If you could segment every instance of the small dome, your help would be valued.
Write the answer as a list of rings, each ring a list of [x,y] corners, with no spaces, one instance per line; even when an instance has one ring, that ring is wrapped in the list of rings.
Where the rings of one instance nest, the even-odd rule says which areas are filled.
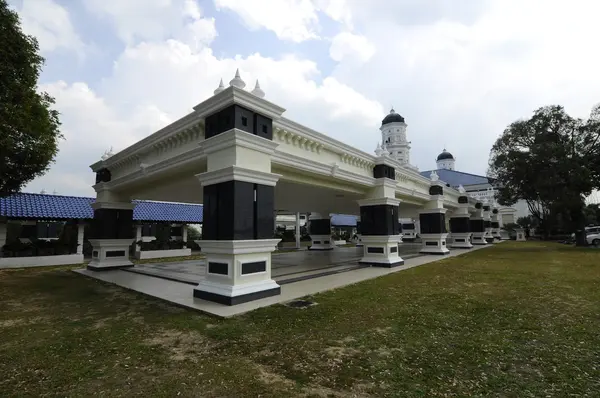
[[[405,120],[400,114],[396,113],[394,109],[392,108],[390,112],[382,121],[382,126],[390,123],[399,122],[403,123],[406,121]]]
[[[450,159],[454,160],[454,158],[452,154],[450,153],[445,149],[438,155],[437,160],[437,161]]]

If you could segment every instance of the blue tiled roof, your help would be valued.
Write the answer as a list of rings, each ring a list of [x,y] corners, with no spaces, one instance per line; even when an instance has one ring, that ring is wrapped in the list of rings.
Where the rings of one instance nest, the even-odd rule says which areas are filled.
[[[486,184],[490,184],[488,177],[471,174],[452,170],[443,169],[439,169],[435,170],[438,175],[440,180],[448,184],[453,187],[458,187],[459,185],[468,186],[466,185]],[[427,178],[430,178],[431,170],[421,172],[420,174]]]
[[[26,193],[21,193],[0,199],[0,216],[11,218],[46,219],[93,219],[93,210],[90,205],[95,202],[95,198]],[[202,223],[203,217],[203,205],[134,200],[135,205],[133,217],[135,221],[160,221],[194,223]]]
[[[337,214],[333,214],[330,219],[331,225],[340,227],[345,226],[352,227],[356,226],[356,216],[348,215]]]

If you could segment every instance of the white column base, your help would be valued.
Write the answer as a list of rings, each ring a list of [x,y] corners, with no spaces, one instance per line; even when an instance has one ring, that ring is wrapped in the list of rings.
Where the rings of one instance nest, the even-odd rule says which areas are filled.
[[[405,241],[414,241],[416,238],[416,231],[407,229],[402,231],[402,239]]]
[[[194,297],[226,305],[234,305],[280,294],[280,286],[271,279],[271,253],[276,250],[279,239],[264,239],[260,240],[242,240],[226,241],[200,240],[196,241],[206,255],[206,268],[205,279],[194,288]]]
[[[502,240],[502,237],[500,233],[500,228],[494,228],[492,231],[492,235],[494,239],[498,241]]]
[[[485,237],[485,232],[473,232],[472,237],[472,244],[475,245],[487,245],[486,236]]]
[[[448,233],[441,233],[439,234],[422,234],[420,235],[422,242],[422,248],[419,253],[426,254],[439,254],[444,255],[450,252],[446,245]]]
[[[488,244],[489,243],[493,243],[494,239],[494,238],[492,234],[492,228],[486,228],[485,231],[485,238]]]
[[[516,241],[525,241],[527,240],[525,234],[525,230],[523,229],[516,229]]]
[[[368,264],[372,266],[391,268],[396,266],[403,265],[405,261],[398,255],[398,245],[402,239],[402,235],[392,235],[388,236],[384,235],[381,236],[371,235],[362,236],[363,248],[363,258],[358,262],[361,264]]]
[[[129,239],[90,239],[89,241],[93,248],[92,255],[92,259],[87,268],[91,270],[97,271],[128,267],[133,266],[133,264],[129,259],[129,254],[130,246],[133,242],[133,238]]]
[[[450,245],[451,248],[460,248],[469,249],[473,247],[470,240],[472,233],[452,233],[451,235],[452,239],[452,243]]]
[[[311,245],[308,250],[331,250],[335,247],[332,243],[332,239],[330,235],[311,235]]]

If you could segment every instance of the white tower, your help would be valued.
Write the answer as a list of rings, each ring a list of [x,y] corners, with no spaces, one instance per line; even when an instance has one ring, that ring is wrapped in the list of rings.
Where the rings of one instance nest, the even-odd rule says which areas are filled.
[[[406,134],[407,125],[403,117],[392,109],[391,109],[390,113],[382,120],[382,124],[380,128],[382,135],[382,145],[386,148],[389,153],[389,156],[406,166],[410,166],[410,142],[407,141]]]
[[[451,153],[450,153],[444,148],[442,152],[438,156],[436,160],[437,164],[437,169],[455,170],[455,159]]]

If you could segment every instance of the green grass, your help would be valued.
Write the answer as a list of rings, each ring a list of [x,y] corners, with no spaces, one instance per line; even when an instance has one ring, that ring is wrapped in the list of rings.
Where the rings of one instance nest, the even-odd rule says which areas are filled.
[[[505,242],[495,247],[436,262],[312,297],[319,304],[303,310],[274,305],[233,319],[220,320],[186,310],[75,274],[67,269],[0,271],[0,396],[217,396],[221,397],[352,396],[395,396],[404,397],[461,396],[535,397],[542,396],[597,396],[600,384],[600,252],[551,244]]]

